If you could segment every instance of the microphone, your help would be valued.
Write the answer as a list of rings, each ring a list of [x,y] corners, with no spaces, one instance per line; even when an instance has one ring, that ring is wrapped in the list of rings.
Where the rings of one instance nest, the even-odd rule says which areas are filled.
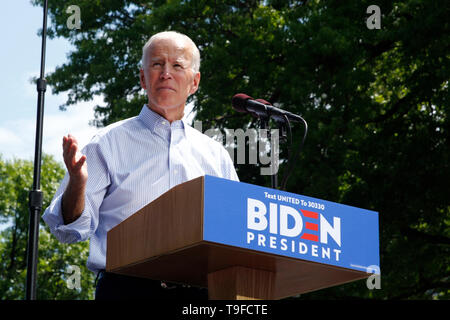
[[[265,105],[271,105],[269,102],[263,99],[256,99],[255,101],[259,102]]]
[[[278,121],[284,122],[286,121],[286,117],[290,120],[299,122],[304,121],[301,116],[296,115],[284,110],[277,108],[273,106],[268,102],[262,99],[255,100],[251,97],[243,93],[239,93],[234,95],[232,99],[232,105],[235,110],[242,113],[249,113],[253,116],[263,118],[271,117]]]

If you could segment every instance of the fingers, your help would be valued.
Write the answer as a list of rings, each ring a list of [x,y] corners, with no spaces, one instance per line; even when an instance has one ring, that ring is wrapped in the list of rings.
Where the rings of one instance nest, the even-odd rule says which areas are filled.
[[[65,135],[63,138],[63,149],[66,153],[68,150],[73,144],[78,145],[78,142],[75,137],[70,134],[68,134],[67,138]]]
[[[68,155],[70,147],[72,146],[73,140],[70,134],[66,137],[65,135],[63,138],[63,155],[66,156]]]
[[[82,155],[78,151],[78,143],[75,137],[69,134],[63,137],[63,158],[67,168],[69,172],[76,171],[80,170],[84,163],[85,163],[86,157]],[[79,155],[78,160],[77,158],[77,154]]]
[[[76,137],[70,134],[68,134],[66,138],[66,136],[63,137],[63,142],[66,141],[70,140],[71,141],[75,141],[73,142],[78,143],[77,139],[75,138]]]
[[[83,154],[75,165],[74,168],[75,171],[80,171],[82,167],[86,161],[86,156],[84,155]]]
[[[66,164],[66,165],[73,166],[73,165],[75,161],[74,157],[76,153],[77,149],[77,145],[72,138],[72,137],[69,133],[68,137],[64,136],[63,141],[63,157]]]

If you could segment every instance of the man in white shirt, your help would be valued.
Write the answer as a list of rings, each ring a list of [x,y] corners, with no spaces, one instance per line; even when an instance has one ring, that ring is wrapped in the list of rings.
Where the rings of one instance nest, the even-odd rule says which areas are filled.
[[[80,151],[76,138],[70,135],[63,137],[63,156],[68,172],[43,216],[51,231],[60,241],[70,243],[90,239],[90,252],[87,265],[89,269],[97,274],[96,299],[157,298],[207,298],[207,290],[169,284],[163,282],[116,275],[104,272],[106,261],[106,235],[107,231],[174,186],[197,177],[207,174],[234,180],[238,178],[231,159],[222,145],[191,127],[182,120],[187,98],[198,90],[200,79],[200,55],[197,47],[187,36],[174,32],[162,32],[151,37],[144,47],[140,77],[141,87],[147,91],[148,104],[144,106],[138,116],[117,122],[101,130],[84,149]]]

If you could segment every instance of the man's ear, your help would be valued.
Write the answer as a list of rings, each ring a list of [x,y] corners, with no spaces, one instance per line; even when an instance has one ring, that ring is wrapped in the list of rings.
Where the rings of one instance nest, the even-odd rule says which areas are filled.
[[[200,81],[201,76],[200,72],[196,72],[198,73],[194,74],[193,84],[191,88],[190,93],[191,95],[195,93],[198,89]]]
[[[143,69],[140,69],[140,83],[142,88],[146,90],[147,89],[146,87],[145,74]]]

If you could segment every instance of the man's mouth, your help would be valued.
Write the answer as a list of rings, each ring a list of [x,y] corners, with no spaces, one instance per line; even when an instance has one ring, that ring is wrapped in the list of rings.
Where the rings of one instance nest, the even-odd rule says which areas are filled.
[[[166,90],[175,91],[175,89],[171,87],[165,86],[161,86],[163,87],[158,87],[157,89],[158,91],[162,90]]]

